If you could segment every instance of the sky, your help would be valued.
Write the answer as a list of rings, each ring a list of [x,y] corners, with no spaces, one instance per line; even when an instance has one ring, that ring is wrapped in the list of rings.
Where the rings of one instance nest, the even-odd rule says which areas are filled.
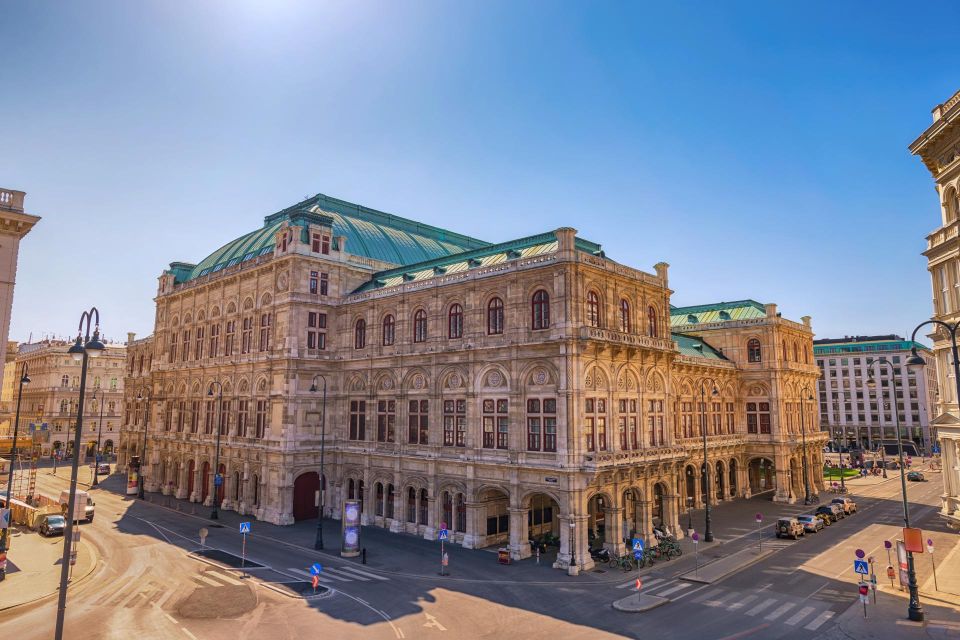
[[[326,2],[285,0],[27,2],[0,0],[0,187],[27,191],[26,211],[44,217],[21,244],[10,339],[72,335],[83,309],[98,306],[105,335],[118,341],[152,332],[157,276],[173,261],[198,262],[223,244],[262,225],[262,217],[319,192],[497,243],[567,225],[602,246],[609,258],[651,273],[659,260],[668,262],[675,306],[745,299],[776,303],[788,319],[810,314],[817,337],[889,333],[907,334],[931,314],[931,288],[924,258],[925,237],[941,223],[932,177],[906,147],[931,124],[931,110],[959,89],[955,44],[941,28],[960,19],[960,7],[943,3],[934,16],[915,3],[757,2]]]

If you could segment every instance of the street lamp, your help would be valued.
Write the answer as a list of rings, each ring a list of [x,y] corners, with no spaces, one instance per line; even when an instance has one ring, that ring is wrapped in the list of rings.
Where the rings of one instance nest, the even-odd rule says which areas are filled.
[[[144,472],[147,462],[147,435],[149,422],[151,393],[149,388],[146,395],[144,395],[142,389],[138,393],[137,400],[145,402],[144,428],[143,435],[143,442],[141,450],[141,456],[140,467],[138,471],[138,499],[145,499],[145,476]]]
[[[325,482],[324,467],[325,445],[325,420],[326,406],[327,384],[326,378],[319,374],[314,376],[311,386],[309,390],[315,393],[318,389],[316,384],[318,379],[323,381],[322,395],[321,436],[320,477],[320,496],[318,512],[318,519],[315,543],[315,550],[324,550],[322,532],[323,511],[325,502]]]
[[[709,381],[712,387],[711,393],[711,397],[717,397],[719,394],[715,381],[711,379],[701,380],[701,429],[703,441],[703,467],[704,479],[705,523],[704,542],[712,542],[714,538],[712,533],[711,524],[710,487],[710,479],[711,471],[708,461],[707,438],[706,409],[706,404],[705,400],[706,394],[706,382]]]
[[[576,568],[577,566],[575,551],[576,544],[575,535],[576,526],[575,522],[571,520],[569,523],[569,540],[571,557],[569,566],[572,568]]]
[[[96,487],[99,483],[98,479],[99,471],[101,435],[102,435],[103,399],[104,393],[100,392],[100,410],[97,442],[94,459],[94,472],[92,484],[91,486]],[[94,399],[98,395],[96,390],[94,393]]]
[[[842,451],[843,445],[838,444],[840,476],[841,492],[845,494],[845,476],[843,460],[843,453]],[[833,404],[836,408],[836,414],[839,418],[839,403],[836,399]],[[836,396],[844,396],[844,405],[849,398],[842,392],[837,392]],[[846,434],[845,430],[847,426],[843,423],[844,435],[844,444],[846,444]]]
[[[909,620],[918,622],[923,621],[924,615],[919,599],[918,587],[914,564],[913,553],[907,550],[909,599],[908,614]],[[904,464],[900,422],[898,409],[894,403],[893,409],[895,417],[897,445],[901,475],[902,504],[905,527],[911,528],[907,496],[906,475]],[[867,382],[868,388],[875,390],[877,386],[873,374],[873,368],[879,365],[885,365],[888,369],[893,385],[894,398],[896,397],[897,383],[893,365],[885,358],[881,357],[870,364],[871,374]],[[906,363],[911,367],[912,356]],[[883,367],[879,367],[876,373],[880,373]],[[954,350],[956,353],[956,347],[954,343]]]
[[[4,506],[8,511],[10,510],[12,485],[14,472],[14,465],[17,454],[17,441],[23,386],[31,382],[28,373],[28,368],[27,363],[24,363],[19,384],[15,417],[15,425],[11,449],[10,462],[10,466],[7,483],[6,500]],[[6,558],[6,553],[8,545],[9,526],[9,522],[7,527],[0,530],[0,581],[5,580]]]
[[[805,413],[804,408],[804,395],[808,396],[807,401],[812,402],[814,398],[808,386],[804,386],[801,390],[800,409],[801,424],[802,444],[802,470],[805,494],[804,502],[805,506],[811,504],[811,498],[808,469],[807,451],[805,434],[806,430],[804,417]]]
[[[216,424],[216,444],[214,466],[214,476],[213,480],[214,484],[212,498],[213,506],[210,518],[214,520],[218,519],[219,495],[219,489],[222,483],[222,479],[219,475],[219,456],[220,452],[221,424],[224,420],[222,403],[223,389],[222,384],[218,381],[213,381],[208,390],[208,397],[213,397],[213,386],[217,384],[218,390],[219,420]]]
[[[83,411],[88,364],[89,358],[98,358],[105,350],[105,345],[100,341],[99,326],[99,311],[93,306],[89,311],[85,311],[81,316],[75,343],[68,351],[74,360],[82,363],[79,396],[79,401],[74,438],[74,455],[72,460],[70,490],[67,508],[66,529],[64,534],[63,553],[61,563],[61,572],[55,633],[55,640],[62,640],[65,614],[68,580],[71,564],[71,549],[73,535],[79,455],[77,453],[81,444]],[[90,333],[91,322],[95,328],[91,337]]]
[[[692,520],[692,511],[694,499],[690,496],[688,496],[686,501],[687,501],[688,527],[687,526],[688,536],[692,533],[693,529]]]

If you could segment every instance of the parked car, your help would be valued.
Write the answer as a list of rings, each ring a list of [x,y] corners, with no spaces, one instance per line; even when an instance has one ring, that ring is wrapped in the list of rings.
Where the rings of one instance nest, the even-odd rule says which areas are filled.
[[[926,480],[925,476],[921,472],[917,471],[911,471],[907,473],[906,479],[910,481],[921,482],[925,482]]]
[[[824,527],[828,527],[834,522],[832,510],[821,511],[819,508],[814,514],[818,518],[819,518],[824,525]]]
[[[776,538],[787,537],[791,537],[795,540],[804,535],[804,528],[797,518],[782,518],[777,521],[776,528]]]
[[[109,475],[111,472],[111,466],[107,463],[102,463],[98,465],[97,472],[99,474],[104,474]]]
[[[805,532],[810,532],[815,533],[824,528],[824,523],[820,517],[813,515],[801,515],[796,517],[803,527]]]
[[[857,505],[851,498],[847,497],[838,497],[831,500],[832,504],[840,505],[843,510],[845,515],[849,515],[857,511]]]
[[[833,523],[844,517],[844,513],[843,508],[839,505],[834,504],[830,504],[822,505],[816,509],[816,513],[820,514],[824,514],[830,518]]]
[[[40,525],[39,530],[40,534],[46,537],[57,535],[63,535],[66,524],[65,518],[60,515],[53,514],[45,517]]]

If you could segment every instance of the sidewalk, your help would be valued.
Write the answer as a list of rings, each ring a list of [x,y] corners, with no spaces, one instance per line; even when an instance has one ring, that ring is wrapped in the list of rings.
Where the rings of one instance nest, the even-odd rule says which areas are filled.
[[[44,538],[37,533],[22,528],[13,533],[9,552],[6,579],[0,583],[0,611],[6,610],[46,599],[59,591],[63,545],[63,537]],[[96,564],[96,555],[93,548],[81,538],[78,548],[77,564],[73,567],[72,585],[84,578],[92,572]]]

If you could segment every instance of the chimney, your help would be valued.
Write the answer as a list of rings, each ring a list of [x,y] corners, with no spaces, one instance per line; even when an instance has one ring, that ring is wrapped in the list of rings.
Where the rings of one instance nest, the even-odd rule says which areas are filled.
[[[777,305],[774,303],[769,303],[764,305],[765,307],[766,316],[769,318],[777,317]]]
[[[135,339],[135,332],[128,332],[127,335],[127,343],[128,345],[132,343]]]
[[[575,249],[575,238],[577,231],[576,229],[569,227],[561,227],[554,232],[557,238],[558,244],[558,253],[563,253],[567,252],[572,253]]]
[[[806,328],[810,328],[811,326],[811,316],[807,315],[807,316],[800,317],[803,324]]]
[[[656,271],[657,277],[662,280],[664,288],[668,285],[668,274],[669,264],[665,262],[659,262],[653,266]]]

